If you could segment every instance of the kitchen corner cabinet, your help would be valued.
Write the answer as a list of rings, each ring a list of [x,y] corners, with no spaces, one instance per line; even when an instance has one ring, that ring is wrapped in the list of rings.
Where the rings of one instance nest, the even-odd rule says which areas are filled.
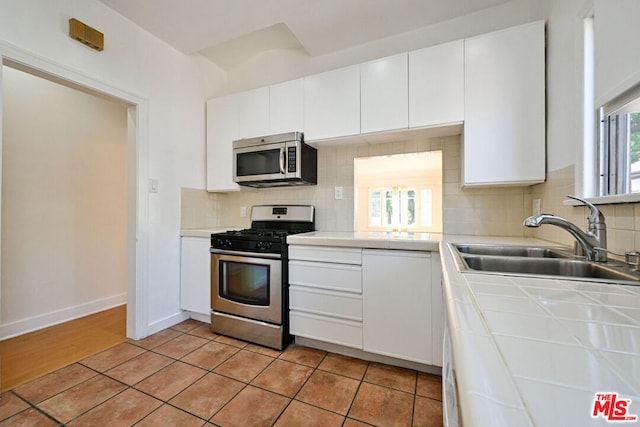
[[[189,311],[205,315],[210,315],[210,288],[211,284],[210,277],[210,239],[206,237],[181,237],[181,259],[180,282],[180,308]]]
[[[413,51],[408,54],[409,98],[409,128],[427,127],[451,123],[463,122],[464,118],[464,44],[463,40],[456,41]]]
[[[472,38],[465,40],[465,119],[463,153],[463,185],[470,186],[504,184],[527,185],[543,182],[545,178],[545,45],[544,22],[540,21]]]
[[[407,129],[409,113],[408,108],[409,89],[408,54],[404,53],[361,64],[360,69],[361,101],[361,133],[367,133],[392,130]]]
[[[431,285],[431,253],[393,250],[372,250],[364,249],[362,258],[363,280],[363,350],[370,352],[426,364],[433,364],[432,350],[431,309],[432,304]]]
[[[232,148],[232,141],[238,139],[238,126],[237,103],[238,98],[235,94],[208,100],[206,104],[206,121],[207,125],[206,140],[206,157],[207,161],[206,168],[207,191],[237,191],[241,188],[233,181]]]
[[[356,65],[306,77],[303,80],[304,124],[305,140],[310,141],[356,135],[360,134],[360,66]]]

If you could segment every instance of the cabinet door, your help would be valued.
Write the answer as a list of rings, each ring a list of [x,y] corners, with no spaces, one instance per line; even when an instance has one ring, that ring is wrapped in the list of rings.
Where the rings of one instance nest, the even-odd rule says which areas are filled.
[[[409,52],[409,128],[432,126],[449,123],[464,121],[464,49],[463,40],[452,42]]]
[[[465,122],[464,145],[464,185],[515,184],[532,184],[544,181],[545,177],[545,77],[544,22],[537,22],[465,40]]]
[[[233,161],[232,142],[238,138],[238,125],[236,97],[232,95],[209,100],[206,104],[207,128],[206,146],[207,172],[207,191],[239,191],[239,186],[233,182]]]
[[[432,364],[431,295],[431,253],[425,252],[374,250],[363,250],[363,349],[370,352],[422,363]]]
[[[238,113],[238,139],[264,136],[270,134],[269,125],[269,87],[263,87],[243,92],[234,95],[236,98]]]
[[[180,305],[181,309],[190,311],[205,315],[209,315],[211,310],[210,303],[210,288],[211,284],[210,277],[210,239],[201,237],[181,237],[181,279],[180,283],[181,287],[181,296]]]
[[[360,134],[360,72],[359,65],[349,67],[303,78],[304,95],[304,119],[305,139],[309,141],[355,135]]]
[[[270,118],[270,134],[276,134],[297,131],[304,131],[303,124],[303,79],[298,79],[270,86],[269,112]]]
[[[361,64],[361,133],[366,133],[402,129],[406,129],[408,125],[408,53],[401,54]]]

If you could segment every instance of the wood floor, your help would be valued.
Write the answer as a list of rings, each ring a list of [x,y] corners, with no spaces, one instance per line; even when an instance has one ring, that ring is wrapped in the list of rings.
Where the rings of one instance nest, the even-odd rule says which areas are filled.
[[[0,342],[0,379],[2,392],[12,389],[31,380],[78,361],[121,343],[126,340],[126,305],[118,307],[20,336]]]

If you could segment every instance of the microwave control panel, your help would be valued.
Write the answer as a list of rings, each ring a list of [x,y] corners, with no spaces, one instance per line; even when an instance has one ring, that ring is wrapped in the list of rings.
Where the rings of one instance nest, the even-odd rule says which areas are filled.
[[[295,147],[288,147],[287,150],[288,150],[287,157],[287,171],[290,173],[295,173],[296,171],[296,165],[297,148]]]

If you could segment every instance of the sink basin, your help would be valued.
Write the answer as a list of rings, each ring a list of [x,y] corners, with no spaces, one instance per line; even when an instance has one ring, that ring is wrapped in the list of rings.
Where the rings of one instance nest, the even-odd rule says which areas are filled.
[[[604,279],[619,281],[640,281],[640,275],[631,271],[625,271],[619,266],[610,266],[593,262],[573,259],[508,257],[496,256],[466,255],[462,257],[469,268],[475,270],[510,273],[529,274],[548,276],[557,276],[581,278]]]
[[[557,258],[571,258],[573,253],[563,248],[555,247],[498,245],[465,244],[454,245],[458,252],[468,254],[505,256],[526,257]]]
[[[459,244],[453,246],[458,271],[497,274],[525,275],[529,276],[546,277],[603,282],[615,282],[629,284],[640,285],[640,273],[632,270],[624,263],[612,261],[605,263],[595,262],[572,258],[572,254],[567,249],[551,247],[540,247],[489,245],[467,245]]]

